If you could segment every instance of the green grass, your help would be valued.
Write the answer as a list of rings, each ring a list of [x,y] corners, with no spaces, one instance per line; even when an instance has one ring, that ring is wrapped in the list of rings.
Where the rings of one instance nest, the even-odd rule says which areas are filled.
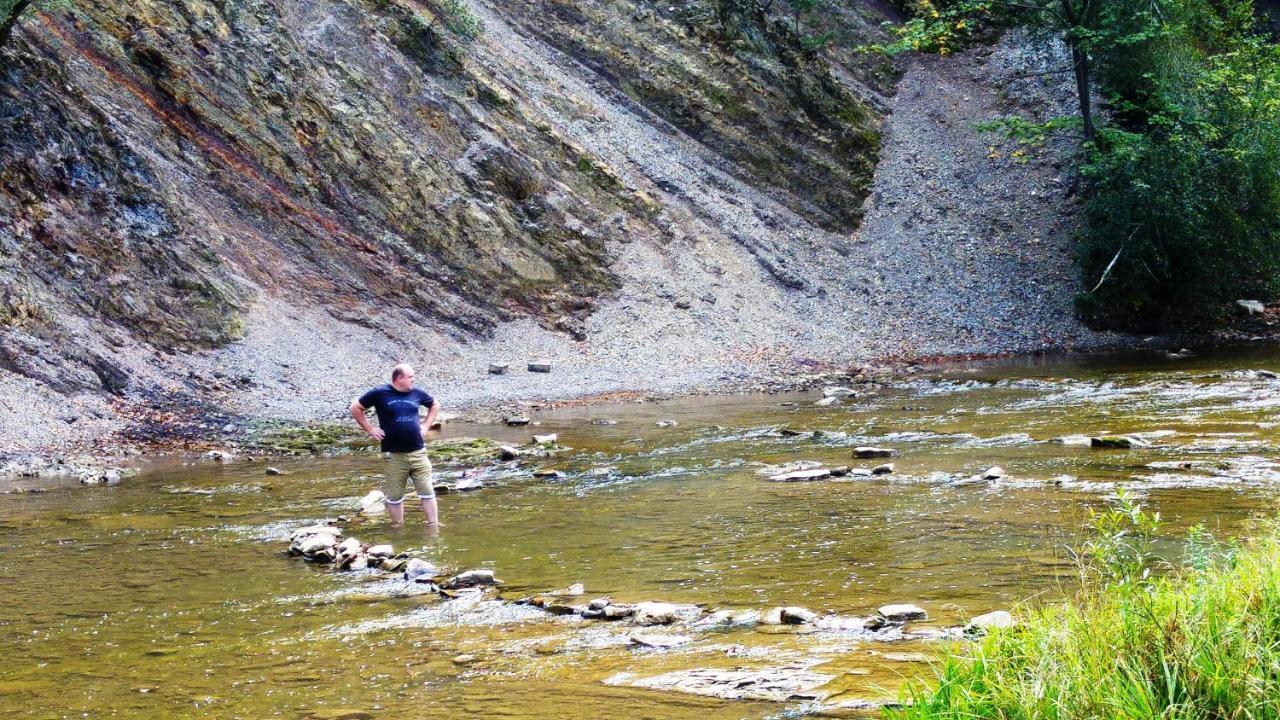
[[[1156,579],[1145,574],[1149,558],[1120,552],[1127,571],[1118,575],[1097,564],[1114,561],[1116,544],[1131,550],[1134,533],[1112,526],[1113,533],[1090,545],[1092,563],[1079,595],[1071,602],[1028,609],[1013,629],[994,632],[978,643],[956,645],[943,663],[933,684],[908,687],[903,708],[886,711],[886,717],[904,720],[980,718],[1070,720],[1157,718],[1219,720],[1280,718],[1280,524],[1272,522],[1253,540],[1235,548],[1204,544],[1193,535],[1187,567]]]

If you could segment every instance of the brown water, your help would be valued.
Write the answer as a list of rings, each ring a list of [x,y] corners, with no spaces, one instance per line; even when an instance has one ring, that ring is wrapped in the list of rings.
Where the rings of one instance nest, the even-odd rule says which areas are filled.
[[[1196,522],[1225,537],[1239,532],[1250,517],[1274,512],[1280,472],[1269,463],[1277,455],[1280,383],[1249,371],[1280,366],[1280,354],[1269,351],[1174,362],[1155,357],[958,368],[943,379],[902,382],[884,393],[824,408],[811,405],[819,394],[688,399],[670,403],[599,406],[543,414],[538,432],[556,432],[574,451],[548,464],[569,473],[558,481],[533,480],[525,469],[497,471],[482,492],[442,497],[443,531],[426,535],[413,508],[402,531],[376,519],[348,531],[366,542],[388,542],[450,568],[493,567],[510,598],[584,582],[589,597],[703,603],[710,608],[761,609],[780,604],[861,616],[888,601],[912,601],[931,611],[929,625],[944,626],[1033,598],[1058,598],[1072,586],[1064,549],[1080,542],[1082,522],[1119,485],[1138,493],[1169,521],[1167,553],[1176,558],[1178,538]],[[0,496],[0,714],[7,718],[115,717],[314,718],[425,718],[470,713],[485,717],[765,718],[797,716],[820,709],[816,704],[731,701],[604,684],[619,672],[642,678],[673,670],[805,664],[833,676],[828,701],[893,697],[902,678],[929,672],[927,664],[885,661],[882,652],[937,651],[934,642],[868,643],[840,633],[776,634],[750,629],[695,633],[694,643],[664,652],[627,646],[633,627],[555,618],[516,605],[445,603],[377,572],[341,574],[283,557],[290,528],[349,511],[377,482],[377,456],[278,462],[290,475],[267,478],[263,464],[193,464],[149,473],[119,486]],[[791,484],[768,483],[758,465],[804,459],[869,466],[848,456],[861,443],[895,446],[897,473],[885,479]],[[1153,448],[1112,452],[1042,441],[1061,435],[1156,432]],[[1000,464],[1012,477],[992,487],[948,487],[946,479]],[[452,432],[524,439],[528,429],[466,426]],[[847,433],[843,438],[783,437],[772,431],[781,426]],[[461,653],[477,657],[466,667],[451,661]],[[653,421],[668,418],[680,425],[658,430]],[[591,425],[599,416],[618,420],[615,426]]]

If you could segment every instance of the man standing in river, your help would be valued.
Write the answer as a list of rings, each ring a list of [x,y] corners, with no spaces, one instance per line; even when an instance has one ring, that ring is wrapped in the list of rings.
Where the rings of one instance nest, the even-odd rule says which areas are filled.
[[[387,461],[384,487],[386,509],[393,524],[402,524],[404,515],[403,502],[407,481],[412,480],[429,527],[438,526],[438,508],[432,481],[432,467],[425,448],[424,437],[438,416],[440,405],[430,394],[414,387],[415,373],[409,364],[398,364],[392,369],[391,384],[375,387],[351,402],[350,414],[369,436],[381,442],[381,449]],[[380,427],[373,427],[366,415],[366,408],[375,408]],[[420,420],[419,409],[422,405],[429,408],[426,418]]]

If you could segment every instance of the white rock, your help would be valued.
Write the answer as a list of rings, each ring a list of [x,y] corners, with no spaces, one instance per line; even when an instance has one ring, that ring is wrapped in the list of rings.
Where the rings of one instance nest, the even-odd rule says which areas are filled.
[[[453,489],[460,492],[477,490],[483,488],[483,481],[478,477],[463,477],[454,484]]]
[[[1250,300],[1242,299],[1236,301],[1236,305],[1243,310],[1248,315],[1262,315],[1265,311],[1265,307],[1262,302],[1255,300]]]
[[[895,465],[892,463],[885,463],[871,469],[871,474],[875,476],[879,476],[891,474],[895,471]]]
[[[668,428],[677,426],[678,422],[674,420],[660,420],[655,422],[655,425],[660,428]]]
[[[392,545],[388,544],[380,544],[368,548],[367,553],[370,557],[383,558],[388,558],[393,557],[395,553]]]
[[[382,490],[373,490],[364,496],[360,501],[361,508],[360,513],[366,515],[375,515],[385,512],[385,503],[386,497]]]
[[[814,405],[822,407],[834,405],[838,402],[839,398],[835,397],[824,397],[824,398],[815,402]]]
[[[334,538],[331,544],[336,544],[336,538],[343,536],[343,531],[339,527],[327,525],[314,525],[300,528],[292,532],[290,537],[291,541],[298,541],[310,537],[320,535],[328,535]]]
[[[803,607],[789,606],[781,609],[781,620],[783,624],[811,624],[819,618],[817,614]]]
[[[451,589],[486,586],[492,586],[498,584],[494,571],[487,569],[474,569],[459,573],[444,583],[444,587]]]
[[[824,398],[830,397],[845,398],[854,396],[858,393],[851,388],[838,386],[828,386],[823,388],[823,394]]]
[[[880,607],[878,613],[891,622],[904,622],[912,620],[920,620],[927,619],[927,612],[923,609],[913,604],[891,604]]]
[[[635,646],[658,649],[663,649],[685,645],[693,641],[692,636],[671,634],[643,633],[630,636],[630,643]]]
[[[769,480],[775,482],[799,482],[819,480],[831,476],[831,470],[824,468],[809,470],[804,470],[774,475],[769,477]]]
[[[437,568],[433,564],[417,558],[409,559],[409,561],[405,568],[403,577],[407,580],[415,580],[423,582],[429,581],[431,577],[437,574]]]
[[[982,473],[982,479],[987,480],[994,480],[1006,477],[1006,473],[1003,468],[996,466],[992,466]]]
[[[634,605],[634,621],[640,625],[663,625],[672,623],[675,619],[678,608],[674,604],[658,602],[642,602]]]
[[[963,630],[967,634],[981,634],[993,628],[1010,628],[1016,623],[1008,611],[998,610],[972,618]]]
[[[558,435],[554,433],[549,434],[539,435],[536,434],[532,436],[532,440],[535,444],[542,445],[555,444],[558,439]]]

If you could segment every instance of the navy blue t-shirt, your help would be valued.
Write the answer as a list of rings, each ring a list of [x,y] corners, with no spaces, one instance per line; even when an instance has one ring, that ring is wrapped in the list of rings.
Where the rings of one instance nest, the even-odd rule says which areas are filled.
[[[415,388],[403,393],[388,384],[370,390],[360,397],[358,401],[363,408],[375,408],[380,426],[385,434],[380,446],[383,452],[410,452],[424,448],[419,417],[419,406],[430,407],[434,402],[433,397],[423,390]]]

